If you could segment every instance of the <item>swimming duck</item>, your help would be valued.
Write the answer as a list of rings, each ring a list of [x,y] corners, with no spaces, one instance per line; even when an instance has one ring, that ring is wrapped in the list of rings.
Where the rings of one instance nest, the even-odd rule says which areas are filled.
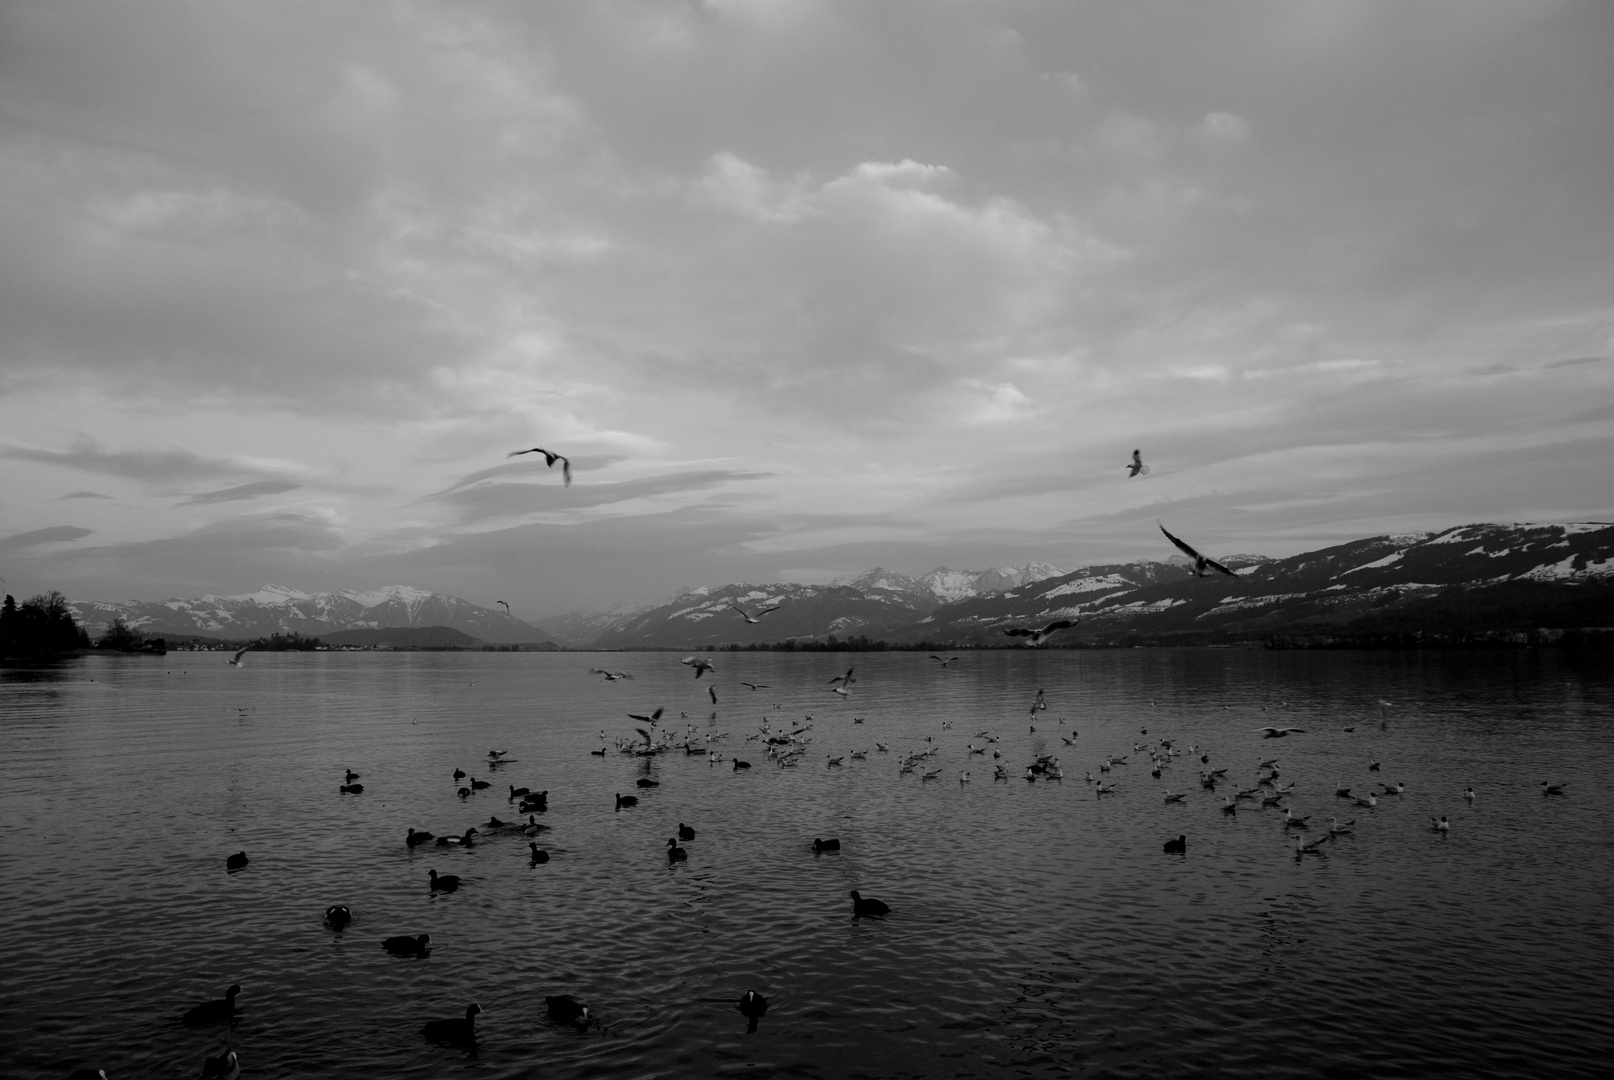
[[[232,872],[240,870],[246,867],[249,861],[246,853],[243,851],[231,855],[227,857],[226,864],[227,871]]]
[[[694,839],[696,835],[696,831],[692,828],[681,822],[678,825],[678,838],[682,841],[689,841]]]
[[[360,774],[355,773],[350,769],[345,770],[345,781],[350,784],[360,778]]]
[[[239,1080],[241,1073],[238,1057],[234,1050],[227,1050],[221,1055],[205,1058],[200,1076],[202,1080]]]
[[[469,1044],[475,1041],[474,1017],[482,1012],[479,1005],[473,1003],[466,1008],[464,1019],[453,1018],[428,1021],[421,1029],[421,1033],[428,1041],[440,1043],[459,1044]]]
[[[853,910],[854,918],[865,916],[882,917],[889,913],[889,906],[877,899],[862,897],[858,890],[852,890],[850,894],[853,904]]]
[[[535,842],[529,842],[530,860],[534,865],[548,862],[550,857],[548,852],[539,848]]]
[[[431,891],[440,891],[451,892],[457,890],[461,883],[460,877],[456,875],[439,875],[436,870],[432,868],[429,872]]]
[[[1541,781],[1542,793],[1545,796],[1561,796],[1565,794],[1564,789],[1567,784],[1550,784],[1546,780]]]
[[[239,985],[232,985],[225,993],[223,998],[210,1000],[194,1006],[184,1014],[182,1020],[186,1025],[193,1026],[230,1021],[234,1019],[236,1012],[235,1000],[241,989]]]
[[[474,777],[470,777],[470,786],[472,790],[482,790],[491,787],[491,782],[479,780]]]
[[[615,808],[619,810],[625,807],[632,807],[638,805],[638,798],[634,796],[624,796],[617,792],[615,799]]]
[[[324,922],[332,929],[339,932],[345,928],[352,920],[352,916],[348,907],[344,905],[332,905],[326,909]]]
[[[521,826],[520,830],[523,834],[531,836],[535,835],[550,828],[549,826],[537,823],[534,816],[529,813],[529,820],[527,824]]]
[[[452,776],[455,781],[458,781],[465,778],[467,774],[463,770],[456,768],[453,772]]]
[[[339,785],[339,792],[346,794],[362,794],[364,790],[364,785],[356,783]]]
[[[747,991],[740,999],[738,1003],[739,1011],[748,1018],[747,1033],[755,1033],[757,1026],[757,1022],[766,1012],[768,1008],[768,1002],[765,997],[754,991]]]
[[[1445,816],[1441,816],[1438,820],[1432,816],[1430,820],[1431,829],[1436,832],[1444,834],[1449,832],[1449,824],[1448,820]]]
[[[513,785],[509,785],[509,792],[508,801],[513,801],[519,796],[525,796],[530,793],[530,789],[526,787],[517,788]]]
[[[676,838],[670,838],[667,842],[667,857],[669,861],[679,861],[687,859],[687,851],[681,847],[678,847]]]
[[[567,994],[557,996],[546,996],[545,1001],[547,1015],[554,1021],[576,1026],[581,1032],[589,1022],[589,1009]]]
[[[431,946],[431,939],[429,934],[421,934],[416,936],[399,935],[387,938],[382,943],[384,950],[390,954],[401,956],[416,956],[423,957],[429,954]]]
[[[434,835],[427,831],[418,831],[410,827],[406,836],[406,845],[411,848],[425,844],[435,839]]]
[[[826,840],[815,838],[812,845],[813,852],[834,851],[840,851],[841,844],[838,838],[833,838]]]

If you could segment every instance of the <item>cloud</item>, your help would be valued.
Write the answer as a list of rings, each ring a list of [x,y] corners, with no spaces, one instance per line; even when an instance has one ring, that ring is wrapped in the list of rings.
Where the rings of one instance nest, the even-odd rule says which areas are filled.
[[[77,526],[61,525],[32,530],[0,539],[0,552],[8,552],[42,544],[77,540],[92,534],[93,530]]]
[[[225,502],[257,498],[261,496],[279,494],[298,489],[301,485],[293,482],[277,480],[267,480],[247,483],[210,492],[200,493],[182,501],[178,505],[184,506],[199,505],[208,505]]]
[[[72,492],[61,496],[59,500],[75,499],[111,499],[112,497],[104,494],[86,490]]]
[[[515,482],[490,482],[490,477],[505,472],[506,466],[475,473],[448,488],[424,497],[423,502],[440,502],[455,508],[465,523],[497,517],[541,513],[568,512],[591,509],[638,500],[707,491],[728,483],[766,480],[772,473],[737,470],[692,470],[614,482],[575,484],[569,489],[543,479]]]
[[[95,440],[82,436],[67,450],[47,450],[10,441],[0,441],[0,458],[52,465],[98,474],[153,483],[169,483],[226,478],[260,471],[262,467],[235,459],[200,455],[187,450],[173,449],[161,451],[144,450],[104,451]]]

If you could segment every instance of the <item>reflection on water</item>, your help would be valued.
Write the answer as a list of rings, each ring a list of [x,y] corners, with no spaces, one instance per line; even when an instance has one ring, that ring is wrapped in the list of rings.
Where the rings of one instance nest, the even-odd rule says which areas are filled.
[[[250,1077],[429,1076],[472,1065],[491,1076],[826,1076],[1336,1074],[1592,1075],[1611,1056],[1610,799],[1599,772],[1609,753],[1614,679],[1605,660],[1557,653],[1292,654],[1177,650],[970,653],[943,669],[920,654],[723,654],[700,682],[669,653],[611,656],[637,678],[606,684],[588,654],[262,654],[235,670],[215,655],[88,659],[1,675],[0,931],[11,946],[0,988],[9,1037],[0,1042],[0,1076],[55,1077],[89,1063],[117,1078],[189,1074],[228,1044]],[[1298,863],[1280,810],[1220,809],[1274,755],[1313,837],[1331,816],[1356,819],[1355,831]],[[552,860],[534,866],[523,834],[485,830],[474,848],[405,847],[408,827],[446,834],[516,815],[509,784],[550,792],[539,841]],[[660,705],[667,723],[755,764],[743,772],[701,755],[590,755]],[[745,735],[812,717],[811,744],[798,767],[779,769]],[[475,1051],[427,1044],[419,1027],[481,1005]],[[178,1016],[236,982],[243,987],[234,1025],[188,1029]],[[544,997],[566,993],[589,1005],[595,1022],[582,1032],[545,1017]],[[1382,780],[1408,788],[1364,810],[1333,794]],[[1151,779],[1145,747],[1164,737],[1195,749]],[[934,747],[940,780],[898,775],[901,754]],[[1119,755],[1116,794],[1099,799],[1082,775]],[[382,938],[429,933],[427,958],[388,956]],[[1047,753],[1061,758],[1065,780],[1024,782],[1024,765]],[[850,889],[889,903],[888,918],[852,920]],[[736,1005],[747,988],[771,1000],[754,1035]],[[680,820],[697,828],[683,863],[665,857]],[[321,920],[336,902],[352,908],[353,925],[335,934]],[[454,894],[429,889],[429,869],[464,879]],[[460,799],[455,768],[494,785]],[[850,697],[829,693],[829,679],[856,665]],[[1306,731],[1264,741],[1252,729],[1272,723]],[[1216,792],[1199,787],[1201,768],[1228,769]],[[363,795],[338,792],[347,768],[362,775]],[[1540,780],[1568,783],[1566,798],[1543,798]],[[813,853],[813,837],[839,837],[840,852]],[[225,874],[225,855],[249,853],[245,871]],[[1182,833],[1187,855],[1163,855],[1161,843]],[[614,811],[616,792],[638,794],[639,806]],[[1011,779],[992,782],[993,751]]]

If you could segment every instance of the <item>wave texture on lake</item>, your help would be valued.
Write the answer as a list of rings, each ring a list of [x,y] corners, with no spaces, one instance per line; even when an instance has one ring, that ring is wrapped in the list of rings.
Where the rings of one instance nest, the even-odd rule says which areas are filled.
[[[1606,657],[1550,652],[1276,653],[1223,650],[973,651],[945,667],[921,654],[720,653],[700,680],[672,654],[253,653],[236,669],[220,653],[100,658],[0,671],[0,934],[9,945],[0,982],[0,1076],[58,1078],[83,1065],[113,1078],[195,1076],[204,1056],[235,1048],[250,1079],[332,1076],[643,1077],[1400,1076],[1601,1077],[1614,1057],[1614,936],[1610,924],[1614,802],[1601,779],[1614,750],[1614,674]],[[518,816],[509,785],[549,791],[538,842],[552,858],[532,866],[525,835],[484,829],[472,850],[405,846],[409,826],[444,835]],[[722,754],[622,755],[614,744],[655,708]],[[1286,827],[1281,809],[1221,808],[1273,756],[1306,830]],[[793,768],[774,765],[751,735],[807,722],[808,750]],[[482,1007],[474,1049],[428,1044],[420,1027]],[[182,1012],[241,985],[235,1023],[187,1028]],[[582,1032],[546,1019],[543,998],[564,992],[589,1005],[595,1022]],[[425,959],[389,957],[382,938],[427,933],[434,947]],[[1295,858],[1294,836],[1317,840],[1333,816],[1356,824],[1313,856]],[[1368,809],[1334,793],[1382,782],[1406,786]],[[752,1035],[735,1003],[750,988],[772,1003]],[[851,889],[891,905],[887,918],[852,919]],[[1155,780],[1146,751],[1164,738],[1181,752]],[[1038,755],[1058,756],[1064,779],[1023,779]],[[665,855],[681,821],[698,830],[681,863]],[[339,934],[321,923],[328,905],[348,904],[355,919]],[[462,877],[457,893],[432,893],[428,870]],[[915,773],[898,773],[903,755],[934,748]],[[339,793],[345,768],[361,774],[362,795]],[[844,699],[829,687],[850,666],[857,679]],[[1268,724],[1305,731],[1265,740],[1254,729]],[[634,679],[606,683],[594,667],[629,670]],[[841,851],[813,854],[813,838],[839,838]],[[1213,792],[1198,779],[1208,769],[1228,770]],[[240,850],[249,867],[226,874],[225,856]],[[493,784],[462,799],[470,776]],[[1100,798],[1086,773],[1117,787]],[[1161,851],[1183,834],[1186,855]]]

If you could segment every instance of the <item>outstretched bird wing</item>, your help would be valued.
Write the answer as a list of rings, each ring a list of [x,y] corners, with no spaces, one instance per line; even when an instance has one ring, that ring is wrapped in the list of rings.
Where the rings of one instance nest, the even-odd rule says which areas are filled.
[[[1194,548],[1172,534],[1157,520],[1157,524],[1166,537],[1180,550],[1191,558],[1198,560],[1203,557]]]
[[[571,471],[569,459],[562,455],[542,448],[535,447],[525,450],[514,451],[507,454],[507,458],[530,453],[539,453],[544,455],[547,466],[552,468],[558,459],[562,464],[564,485],[570,487],[571,479]]]
[[[1058,620],[1047,625],[1039,633],[1045,636],[1054,632],[1072,627],[1078,624],[1076,620]]]
[[[1233,571],[1217,561],[1201,556],[1204,565],[1211,567],[1229,576],[1235,577],[1239,576],[1237,572]]]

